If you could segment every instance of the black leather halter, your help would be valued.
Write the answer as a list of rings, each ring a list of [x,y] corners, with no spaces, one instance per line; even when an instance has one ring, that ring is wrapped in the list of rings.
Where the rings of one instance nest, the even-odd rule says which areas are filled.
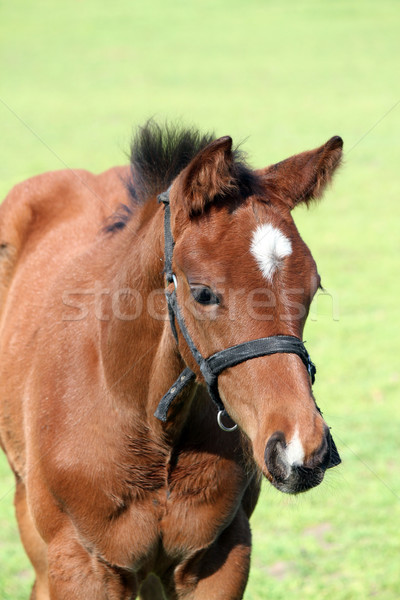
[[[172,331],[177,342],[178,340],[176,322],[194,358],[199,366],[207,386],[210,397],[216,405],[221,414],[226,412],[218,391],[218,376],[224,370],[254,358],[279,353],[291,353],[296,354],[300,357],[308,371],[313,384],[315,379],[316,369],[302,341],[298,337],[287,335],[278,335],[256,339],[239,344],[218,352],[207,358],[203,357],[196,347],[187,329],[177,301],[176,291],[177,281],[172,268],[172,259],[174,244],[170,223],[169,189],[158,197],[159,202],[164,204],[165,265],[165,273],[167,284],[173,283],[174,288],[171,292],[165,291]],[[163,397],[160,402],[155,413],[156,417],[163,422],[167,421],[168,408],[176,397],[196,375],[191,369],[187,367]],[[218,421],[221,426],[220,419]]]

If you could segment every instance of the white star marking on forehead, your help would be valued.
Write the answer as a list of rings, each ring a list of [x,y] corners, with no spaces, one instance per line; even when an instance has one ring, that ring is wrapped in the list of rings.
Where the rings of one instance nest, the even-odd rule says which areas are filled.
[[[263,274],[268,280],[272,280],[272,277],[275,271],[280,265],[283,259],[291,254],[292,250],[292,246],[290,241],[281,231],[270,224],[264,224],[258,226],[253,235],[250,249],[258,264]]]

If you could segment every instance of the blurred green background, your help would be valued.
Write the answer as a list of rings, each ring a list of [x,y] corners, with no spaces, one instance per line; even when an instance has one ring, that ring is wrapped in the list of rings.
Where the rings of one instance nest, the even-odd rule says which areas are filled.
[[[125,161],[133,128],[151,116],[179,120],[244,142],[251,164],[260,167],[321,144],[333,135],[341,135],[345,143],[345,163],[322,203],[311,210],[297,209],[295,217],[301,232],[316,258],[327,294],[317,297],[304,335],[319,371],[314,391],[342,455],[343,465],[328,472],[322,486],[295,499],[283,496],[266,483],[252,522],[254,549],[246,600],[273,599],[398,599],[400,595],[400,509],[399,306],[400,192],[398,139],[400,132],[400,3],[395,0],[282,1],[252,0],[135,1],[73,0],[64,3],[47,0],[0,2],[0,196],[4,196],[14,184],[41,171],[78,166],[97,172]],[[20,544],[13,514],[13,480],[3,455],[0,459],[0,599],[9,600],[28,598],[32,571]]]

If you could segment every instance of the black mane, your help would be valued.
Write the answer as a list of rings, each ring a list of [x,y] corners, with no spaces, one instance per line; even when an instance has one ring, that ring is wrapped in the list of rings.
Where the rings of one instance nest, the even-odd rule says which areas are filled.
[[[132,141],[130,159],[132,177],[128,184],[129,191],[136,204],[143,204],[148,199],[160,193],[169,187],[172,182],[200,151],[215,139],[214,133],[202,134],[194,128],[183,129],[177,125],[167,123],[162,127],[153,120],[149,120],[144,126],[140,128]]]
[[[196,155],[215,139],[214,133],[201,134],[196,128],[183,128],[175,124],[166,123],[162,126],[150,118],[136,133],[131,144],[130,160],[131,174],[126,184],[129,193],[130,205],[121,204],[107,221],[103,229],[106,233],[112,233],[125,227],[136,207],[142,205],[149,199],[166,190],[183,169],[187,166]],[[251,169],[247,167],[243,160],[242,152],[237,149],[234,152],[236,177],[241,188],[249,193],[256,187],[256,177]]]

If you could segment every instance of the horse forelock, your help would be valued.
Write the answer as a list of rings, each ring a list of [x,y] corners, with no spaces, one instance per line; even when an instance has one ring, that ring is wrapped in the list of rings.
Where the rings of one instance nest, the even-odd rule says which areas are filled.
[[[178,175],[186,168],[195,157],[215,139],[215,135],[211,132],[202,133],[194,127],[185,127],[172,123],[167,122],[162,125],[151,119],[136,131],[131,144],[130,159],[130,175],[125,181],[125,185],[128,192],[129,204],[121,204],[108,220],[103,229],[107,233],[113,233],[124,228],[137,208],[167,189]],[[236,196],[245,197],[257,193],[261,190],[261,178],[246,164],[245,153],[237,146],[233,151],[233,159],[231,177]]]

